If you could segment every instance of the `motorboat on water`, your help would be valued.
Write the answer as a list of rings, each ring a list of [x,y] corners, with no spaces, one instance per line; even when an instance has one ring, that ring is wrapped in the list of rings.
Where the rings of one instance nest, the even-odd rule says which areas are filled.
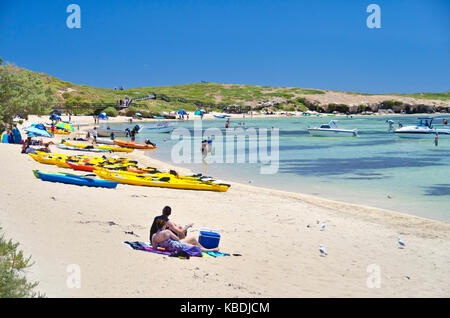
[[[148,126],[144,127],[144,128],[146,132],[155,133],[168,133],[172,132],[175,128],[175,126],[170,125],[166,122],[161,122],[156,125],[152,126]]]
[[[336,123],[336,120],[332,120],[327,124],[323,124],[318,127],[309,128],[307,129],[309,133],[313,136],[329,136],[336,137],[336,136],[340,137],[344,136],[351,137],[357,136],[358,132],[357,129],[343,129],[338,127]]]
[[[402,138],[435,138],[436,134],[440,137],[450,137],[450,129],[442,128],[436,128],[432,126],[432,123],[435,118],[431,117],[419,117],[417,125],[412,125],[399,128],[394,131],[395,135]]]

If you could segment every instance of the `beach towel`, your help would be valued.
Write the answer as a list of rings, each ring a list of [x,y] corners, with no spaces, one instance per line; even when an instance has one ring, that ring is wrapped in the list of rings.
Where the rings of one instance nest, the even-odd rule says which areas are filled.
[[[151,243],[137,241],[133,242],[126,241],[122,243],[124,243],[131,247],[132,249],[137,250],[145,251],[170,256],[173,254],[177,255],[177,252],[170,252],[162,248],[158,247],[157,249],[153,249]],[[197,257],[201,257],[205,255],[216,258],[217,257],[230,256],[230,254],[223,253],[219,252],[202,252],[198,246],[193,246],[180,250],[185,254],[191,256]]]
[[[215,252],[209,251],[211,252],[201,252],[205,255],[216,258],[217,257],[231,256],[230,255],[230,254],[223,253],[219,252]]]
[[[131,242],[125,241],[124,243],[129,245],[132,249],[155,253],[158,254],[169,255],[172,253],[170,252],[169,252],[164,249],[160,248],[154,249],[152,248],[151,244],[143,242]]]

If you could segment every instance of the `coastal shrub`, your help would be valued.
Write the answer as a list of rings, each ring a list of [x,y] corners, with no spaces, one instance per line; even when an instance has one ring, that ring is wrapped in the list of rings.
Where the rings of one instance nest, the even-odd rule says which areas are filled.
[[[306,102],[306,98],[300,97],[295,100],[295,101],[300,104],[303,104],[303,106]]]
[[[294,106],[289,106],[291,107],[287,107],[287,111],[296,111],[296,107]]]
[[[300,110],[298,111],[306,112],[308,109],[304,104],[300,103],[296,105],[298,106],[296,107]]]
[[[403,105],[403,102],[392,100],[386,100],[381,103],[384,109],[385,108],[392,108],[394,106],[398,106]]]
[[[336,104],[328,104],[328,112],[332,112],[336,110]]]
[[[28,114],[32,114],[43,115],[48,106],[55,101],[55,90],[49,86],[46,87],[38,74],[7,64],[4,66],[0,66],[0,121],[7,123],[12,123],[14,118],[19,111],[23,112],[23,117],[27,118]]]
[[[0,237],[0,298],[28,298],[43,297],[45,296],[35,292],[34,289],[38,286],[38,282],[28,282],[24,274],[25,270],[33,265],[31,262],[31,257],[25,258],[22,251],[18,251],[19,243],[13,243],[11,240],[7,241],[2,234]]]
[[[349,109],[348,105],[344,104],[339,104],[341,105],[337,105],[336,110],[337,111],[342,112],[340,113],[345,113],[349,111]]]
[[[118,115],[118,111],[113,107],[108,107],[104,109],[102,110],[104,111],[101,111],[106,113],[108,117],[117,117]]]
[[[133,115],[137,112],[139,112],[136,108],[132,107],[128,107],[130,108],[127,108],[125,112],[125,116],[130,117],[135,116]]]
[[[64,92],[63,94],[62,92],[62,97],[66,100],[71,99],[72,95],[68,92]]]

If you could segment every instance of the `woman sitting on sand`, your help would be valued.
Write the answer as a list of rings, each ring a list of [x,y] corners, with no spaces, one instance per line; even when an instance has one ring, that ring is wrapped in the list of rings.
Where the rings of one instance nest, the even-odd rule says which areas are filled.
[[[158,222],[158,229],[157,233],[153,234],[151,242],[154,249],[158,247],[164,248],[168,251],[176,251],[185,249],[194,246],[198,246],[201,250],[205,252],[212,251],[219,251],[219,248],[209,249],[204,248],[194,237],[187,237],[181,240],[170,230],[164,230],[166,224],[166,220],[162,222]]]

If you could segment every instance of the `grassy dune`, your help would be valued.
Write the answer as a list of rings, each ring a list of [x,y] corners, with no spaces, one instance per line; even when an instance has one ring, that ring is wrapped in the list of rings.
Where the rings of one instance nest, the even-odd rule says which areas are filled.
[[[66,105],[70,103],[115,103],[119,100],[127,97],[131,99],[152,93],[167,95],[169,100],[160,99],[141,101],[134,105],[134,109],[149,111],[155,113],[176,110],[183,108],[187,110],[195,110],[198,105],[214,105],[218,107],[233,104],[244,106],[254,106],[263,101],[278,99],[282,103],[280,108],[287,110],[305,110],[301,97],[308,97],[312,99],[319,95],[324,96],[332,91],[286,87],[277,87],[250,85],[210,83],[196,83],[181,85],[131,88],[122,90],[107,89],[72,83],[43,73],[36,73],[45,83],[53,88],[56,100],[62,105]],[[437,93],[389,94],[394,96],[446,101],[450,99],[450,92]],[[338,92],[343,94],[368,96],[387,95],[385,94],[370,94],[354,92]],[[26,72],[32,72],[24,69],[19,70]]]

